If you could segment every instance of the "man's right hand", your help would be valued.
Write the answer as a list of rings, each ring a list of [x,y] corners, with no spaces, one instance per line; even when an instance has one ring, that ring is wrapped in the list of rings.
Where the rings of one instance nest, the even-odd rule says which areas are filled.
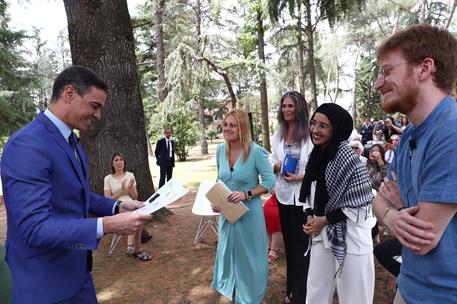
[[[103,217],[103,230],[105,234],[115,233],[121,235],[131,235],[135,233],[144,223],[144,222],[149,220],[153,217],[151,215],[147,215],[141,214],[134,212],[124,212],[116,215]]]

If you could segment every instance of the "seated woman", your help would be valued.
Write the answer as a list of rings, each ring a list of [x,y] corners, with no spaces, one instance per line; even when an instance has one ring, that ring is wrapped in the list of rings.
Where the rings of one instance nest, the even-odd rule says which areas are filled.
[[[268,261],[272,262],[276,261],[279,257],[280,248],[283,246],[283,238],[282,236],[280,219],[278,205],[278,201],[275,194],[275,188],[270,191],[271,195],[270,198],[266,200],[263,206],[267,232],[269,245],[268,252]]]
[[[306,303],[331,303],[336,285],[340,304],[367,303],[373,303],[375,277],[374,273],[373,246],[371,235],[371,229],[375,221],[371,211],[371,203],[373,196],[369,177],[366,170],[348,144],[347,139],[351,133],[353,122],[348,112],[336,104],[330,103],[325,103],[318,108],[311,118],[310,123],[310,133],[314,147],[310,155],[300,193],[300,201],[307,202],[305,209],[308,220],[302,229],[311,237],[310,245],[311,253],[307,289]]]
[[[122,201],[135,200],[138,198],[138,193],[136,187],[136,182],[133,173],[127,171],[127,164],[123,154],[116,152],[112,154],[111,163],[111,167],[112,173],[106,176],[104,180],[104,195],[111,198]],[[142,227],[133,235],[129,235],[127,241],[127,249],[126,254],[137,258],[142,261],[147,261],[151,260],[150,254],[141,249],[141,238],[143,227]]]

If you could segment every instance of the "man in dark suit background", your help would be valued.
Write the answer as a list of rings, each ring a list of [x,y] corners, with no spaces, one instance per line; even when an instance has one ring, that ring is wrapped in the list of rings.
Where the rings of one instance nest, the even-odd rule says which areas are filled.
[[[86,156],[72,129],[87,130],[93,121],[101,119],[101,111],[107,100],[107,86],[104,81],[98,78],[92,70],[79,66],[72,66],[60,73],[54,81],[51,102],[45,112],[40,113],[35,120],[11,136],[4,148],[1,165],[1,174],[4,198],[7,214],[6,260],[10,269],[13,280],[13,303],[97,303],[96,295],[91,275],[92,261],[91,250],[96,249],[100,240],[104,234],[114,233],[122,235],[132,234],[151,216],[128,212],[145,205],[135,201],[120,202],[91,192],[89,188],[88,166]],[[89,213],[99,217],[89,218]]]
[[[157,142],[155,150],[156,162],[160,169],[160,175],[159,188],[163,186],[165,182],[170,180],[172,177],[173,168],[175,163],[175,148],[174,143],[171,139],[172,133],[172,129],[167,126],[164,130],[164,135],[165,137],[161,139]]]

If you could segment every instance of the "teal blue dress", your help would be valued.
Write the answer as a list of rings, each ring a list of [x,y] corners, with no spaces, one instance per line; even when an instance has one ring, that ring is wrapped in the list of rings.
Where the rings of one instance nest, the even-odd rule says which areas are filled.
[[[262,302],[266,290],[268,278],[268,243],[261,198],[259,196],[242,202],[250,209],[238,221],[232,224],[221,214],[219,218],[217,252],[215,262],[212,287],[225,296],[231,299],[235,287],[235,302],[241,304],[258,304]],[[275,185],[275,179],[268,158],[268,152],[254,143],[247,161],[243,162],[242,152],[231,170],[225,151],[226,144],[222,144],[217,147],[218,178],[222,181],[233,191],[248,191],[259,185],[259,175],[261,179],[260,185],[270,191]]]

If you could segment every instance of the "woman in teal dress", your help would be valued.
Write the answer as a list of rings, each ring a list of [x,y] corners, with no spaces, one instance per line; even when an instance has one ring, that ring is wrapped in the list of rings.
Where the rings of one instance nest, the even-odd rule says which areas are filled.
[[[223,128],[225,143],[218,146],[217,150],[218,178],[232,191],[227,199],[233,203],[241,201],[250,209],[239,220],[232,224],[221,214],[219,218],[217,252],[215,262],[212,287],[225,296],[231,299],[232,303],[249,304],[261,304],[266,290],[268,277],[268,244],[262,205],[260,195],[266,193],[275,186],[275,179],[265,150],[252,142],[247,112],[241,109],[235,109],[227,114],[223,122]],[[214,211],[220,211],[213,207]]]

